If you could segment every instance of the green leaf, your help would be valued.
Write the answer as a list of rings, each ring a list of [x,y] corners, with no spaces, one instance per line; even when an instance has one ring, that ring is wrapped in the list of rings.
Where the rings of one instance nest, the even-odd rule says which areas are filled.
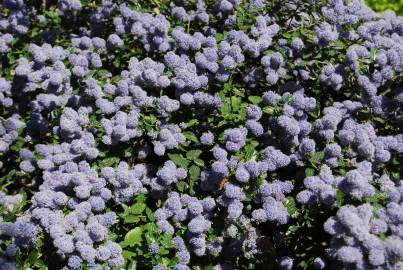
[[[146,212],[145,210],[148,219],[151,221],[154,221],[155,219],[154,213],[150,208],[146,208]]]
[[[247,144],[245,147],[245,160],[250,160],[252,158],[256,151],[255,150],[255,149],[258,144],[259,143],[253,140],[248,143]]]
[[[178,181],[176,184],[178,190],[181,192],[185,191],[187,184],[183,181]]]
[[[133,246],[138,245],[141,243],[142,239],[142,231],[141,227],[136,227],[128,232],[125,236],[124,241],[128,246]]]
[[[28,261],[29,259],[30,263],[34,263],[39,257],[39,252],[37,250],[33,250],[29,253],[28,257]]]
[[[232,110],[235,111],[239,111],[240,108],[242,103],[241,100],[241,98],[233,96],[231,98],[231,102]]]
[[[122,255],[125,259],[129,259],[137,254],[135,253],[130,251],[124,250],[123,249]]]
[[[291,216],[295,216],[298,212],[298,208],[296,207],[296,203],[294,198],[292,197],[287,197],[284,201],[283,203],[285,207],[286,207],[288,212]]]
[[[193,119],[191,120],[186,124],[186,128],[189,128],[199,123],[197,119]]]
[[[375,61],[377,52],[377,50],[374,46],[372,49],[371,47],[370,55],[370,59],[373,61]]]
[[[191,150],[186,153],[186,157],[191,160],[195,160],[196,159],[201,155],[202,151],[200,150]]]
[[[264,107],[262,111],[267,114],[269,115],[273,115],[275,111],[276,110],[272,107]]]
[[[324,157],[324,152],[322,151],[318,151],[320,152],[316,152],[310,156],[310,161],[315,164],[320,164],[322,160]]]
[[[189,168],[189,178],[194,181],[195,180],[199,179],[200,173],[200,167],[193,165]]]
[[[184,131],[183,134],[186,138],[187,140],[192,141],[198,143],[199,141],[198,139],[193,132],[189,131]]]
[[[172,247],[172,241],[171,243],[172,237],[172,236],[168,234],[162,234],[164,235],[160,238],[161,240],[161,245],[166,248],[168,248]]]
[[[143,193],[141,193],[137,195],[136,198],[136,202],[145,202],[146,200],[146,195]]]
[[[204,166],[204,161],[201,159],[198,158],[194,160],[194,163],[199,166],[202,167]]]
[[[22,137],[18,137],[14,142],[10,148],[12,150],[16,152],[20,151],[23,146],[25,142],[23,138]]]
[[[179,154],[175,154],[169,153],[168,155],[169,159],[173,161],[178,167],[187,168],[189,164],[189,161],[183,157],[183,156]]]
[[[96,74],[101,77],[107,75],[111,73],[107,70],[105,69],[99,69],[101,70],[97,70]]]
[[[42,270],[43,268],[43,270],[48,269],[48,268],[43,261],[44,260],[38,259],[37,259],[34,264],[35,266]]]
[[[222,41],[224,38],[224,34],[222,33],[218,33],[217,32],[216,37],[217,42]]]
[[[391,172],[391,176],[396,179],[400,179],[400,173],[398,172]]]
[[[380,117],[375,117],[372,119],[382,124],[386,123],[385,122],[385,119],[384,119]]]
[[[337,190],[336,193],[336,205],[337,207],[341,207],[344,203],[345,197],[346,196],[345,193],[340,190]]]
[[[134,204],[128,208],[128,212],[132,214],[140,214],[145,210],[146,206],[146,204],[141,202],[139,202]]]
[[[299,226],[294,225],[290,225],[292,226],[289,226],[286,232],[287,237],[288,236],[293,234],[297,232],[299,228]]]
[[[259,96],[249,96],[248,99],[251,103],[256,105],[260,103],[262,100],[263,99]]]
[[[228,103],[224,103],[221,108],[221,113],[223,116],[227,115],[231,113],[231,105]]]
[[[395,158],[392,159],[392,164],[395,165],[399,165],[400,163],[399,159]]]
[[[100,161],[99,160],[99,165],[101,168],[104,167],[113,167],[113,166],[118,164],[120,160],[120,158],[118,157],[109,157],[104,159]]]
[[[315,174],[315,170],[312,168],[306,168],[305,171],[305,176],[307,177],[314,176]]]
[[[130,215],[130,214],[124,217],[124,223],[138,223],[140,221],[140,217],[136,215]]]

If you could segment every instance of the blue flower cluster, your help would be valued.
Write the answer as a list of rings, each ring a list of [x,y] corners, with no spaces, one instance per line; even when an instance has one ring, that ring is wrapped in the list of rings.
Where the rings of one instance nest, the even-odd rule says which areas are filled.
[[[207,250],[214,253],[214,248],[210,247],[213,243],[206,243],[206,237],[205,233],[211,228],[211,223],[208,218],[211,217],[216,206],[214,199],[209,197],[202,200],[199,200],[186,194],[180,195],[175,192],[170,192],[165,202],[163,208],[158,209],[155,213],[157,220],[157,227],[163,232],[169,234],[174,234],[176,228],[181,228],[181,226],[186,224],[189,234],[189,240],[190,250],[197,256],[201,256],[205,255]],[[175,256],[179,259],[179,263],[185,265],[189,264],[190,259],[190,255],[183,239],[181,238],[173,238],[174,244],[177,251]]]
[[[373,210],[371,205],[367,204],[363,204],[357,207],[350,205],[345,205],[339,209],[335,217],[331,217],[325,222],[324,227],[325,231],[332,235],[331,244],[328,253],[330,257],[337,258],[342,264],[342,268],[350,265],[358,269],[373,269],[385,264],[387,268],[393,268],[398,262],[403,254],[403,249],[401,243],[401,238],[397,235],[388,236],[385,240],[381,240],[377,235],[384,233],[388,230],[388,224],[382,219],[372,219]],[[390,210],[392,215],[400,215],[402,209],[396,208]]]

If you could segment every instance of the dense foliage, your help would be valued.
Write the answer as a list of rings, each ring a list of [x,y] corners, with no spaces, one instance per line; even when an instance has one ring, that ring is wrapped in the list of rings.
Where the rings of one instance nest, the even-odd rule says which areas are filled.
[[[393,1],[387,0],[366,0],[365,2],[372,8],[376,11],[381,12],[382,12],[386,10],[392,10],[396,12],[396,14],[400,16],[403,15],[403,1],[401,0],[391,0]]]
[[[0,269],[175,269],[238,270],[266,269],[403,269],[403,188],[402,184],[403,154],[403,19],[390,10],[378,15],[361,0],[303,0],[280,1],[202,0],[148,1],[68,0],[46,1],[2,0],[0,11]]]

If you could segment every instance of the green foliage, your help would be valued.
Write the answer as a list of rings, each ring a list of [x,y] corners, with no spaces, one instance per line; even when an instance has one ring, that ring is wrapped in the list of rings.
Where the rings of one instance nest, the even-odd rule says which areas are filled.
[[[383,12],[387,10],[393,10],[397,15],[402,16],[403,14],[403,0],[365,0],[368,6],[378,12]]]

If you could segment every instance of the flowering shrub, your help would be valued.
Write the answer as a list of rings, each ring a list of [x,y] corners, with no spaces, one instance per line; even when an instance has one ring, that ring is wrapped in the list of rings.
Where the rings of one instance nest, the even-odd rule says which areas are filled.
[[[403,165],[403,19],[390,10],[381,15],[368,8],[362,0],[261,1],[217,0],[134,1],[80,0],[36,1],[2,0],[0,11],[0,269],[151,269],[156,270],[219,269],[403,269]]]

